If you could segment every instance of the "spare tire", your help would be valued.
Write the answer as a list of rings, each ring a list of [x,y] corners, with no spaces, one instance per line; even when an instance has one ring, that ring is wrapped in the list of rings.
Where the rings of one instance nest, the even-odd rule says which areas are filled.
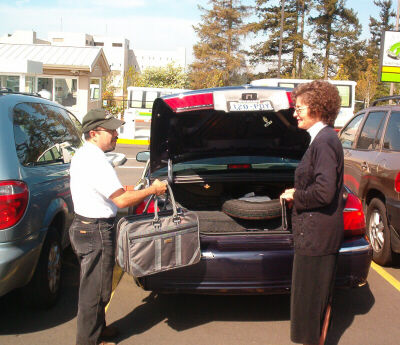
[[[235,199],[230,199],[225,201],[222,206],[222,211],[232,217],[236,218],[253,220],[270,219],[281,217],[282,212],[281,209],[280,200],[276,199],[270,200],[269,198],[261,197],[253,197],[249,198]]]

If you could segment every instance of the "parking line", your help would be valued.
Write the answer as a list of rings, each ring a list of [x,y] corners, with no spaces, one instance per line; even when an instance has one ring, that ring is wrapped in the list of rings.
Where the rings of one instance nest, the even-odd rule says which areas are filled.
[[[371,267],[387,281],[394,287],[399,291],[400,291],[400,282],[396,279],[384,269],[380,266],[372,262],[371,265]]]
[[[105,308],[105,312],[107,312],[107,310],[110,304],[116,289],[124,273],[124,272],[119,266],[115,265],[114,267],[113,274],[112,288],[112,292],[109,303],[107,305]]]

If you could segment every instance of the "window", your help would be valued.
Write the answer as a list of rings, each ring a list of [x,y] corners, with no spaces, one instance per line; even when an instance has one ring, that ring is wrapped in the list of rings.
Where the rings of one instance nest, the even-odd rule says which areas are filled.
[[[53,100],[53,78],[46,78],[42,77],[44,78],[38,78],[38,93],[44,98],[48,99]]]
[[[367,119],[364,125],[357,143],[357,149],[368,149],[370,150],[375,148],[379,144],[380,138],[378,137],[378,133],[382,133],[380,130],[383,124],[385,118],[386,112],[370,112]]]
[[[351,97],[351,86],[349,85],[336,85],[337,88],[339,92],[339,95],[341,99],[341,107],[351,107],[352,100]]]
[[[153,107],[154,100],[157,98],[157,92],[155,91],[144,91],[145,99],[145,108],[150,109]]]
[[[10,89],[15,92],[19,92],[20,91],[19,86],[19,81],[20,77],[18,76],[13,76],[1,75],[0,78],[0,87]]]
[[[100,99],[100,79],[96,78],[91,78],[90,81],[90,99],[92,100],[96,100]]]
[[[359,126],[365,114],[366,113],[362,113],[354,118],[346,127],[341,133],[340,138],[339,138],[342,144],[343,148],[351,148],[355,139],[356,134]]]
[[[64,110],[55,106],[45,105],[38,103],[20,103],[14,109],[14,132],[15,142],[18,158],[22,165],[26,166],[30,166],[46,164],[59,164],[64,162],[63,155],[65,150],[72,152],[82,144],[81,135],[80,130],[76,128],[69,114]]]
[[[112,46],[115,47],[122,47],[123,46],[122,43],[112,43]]]
[[[26,76],[25,79],[25,92],[31,93],[35,92],[35,84],[36,78],[34,77]]]
[[[104,46],[104,42],[94,42],[94,46]]]
[[[383,147],[386,149],[391,150],[400,151],[400,112],[393,112],[390,117],[385,134]]]
[[[77,99],[77,79],[63,78],[55,78],[55,98],[54,100],[58,103],[63,105],[69,107],[76,105]]]

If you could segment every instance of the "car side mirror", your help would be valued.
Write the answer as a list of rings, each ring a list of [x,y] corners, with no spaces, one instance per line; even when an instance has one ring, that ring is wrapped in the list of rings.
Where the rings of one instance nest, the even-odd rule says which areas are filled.
[[[121,166],[126,163],[127,159],[125,155],[126,154],[121,153],[109,152],[104,154],[106,155],[106,157],[110,164],[114,167]]]
[[[141,162],[146,163],[150,158],[150,151],[143,151],[139,152],[136,156],[136,160],[139,162]]]

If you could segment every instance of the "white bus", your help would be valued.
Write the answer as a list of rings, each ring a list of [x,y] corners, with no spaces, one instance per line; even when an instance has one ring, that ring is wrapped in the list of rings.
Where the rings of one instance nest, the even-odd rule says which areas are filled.
[[[124,113],[133,113],[135,120],[139,122],[142,121],[149,122],[151,119],[151,115],[153,103],[155,99],[162,96],[184,92],[190,90],[184,89],[158,88],[148,87],[135,87],[131,86],[127,88],[128,97],[127,108]]]
[[[339,128],[343,127],[346,122],[354,115],[355,105],[355,91],[356,83],[355,81],[341,80],[327,80],[338,88],[339,94],[341,98],[341,108],[338,116],[335,122],[335,128]],[[260,79],[251,81],[250,84],[256,86],[273,86],[280,87],[293,88],[299,84],[313,81],[312,80],[302,79],[285,79],[271,78],[269,79]]]

